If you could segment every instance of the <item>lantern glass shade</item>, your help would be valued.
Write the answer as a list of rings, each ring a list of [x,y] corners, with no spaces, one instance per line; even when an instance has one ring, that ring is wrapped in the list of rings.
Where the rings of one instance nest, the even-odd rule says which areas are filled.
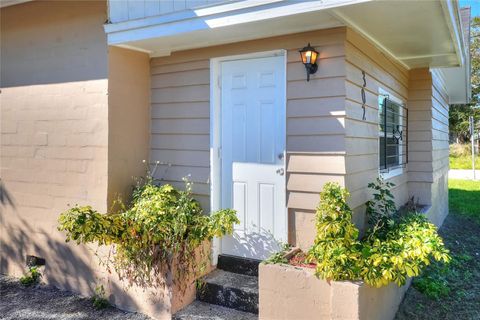
[[[310,44],[307,45],[309,46],[302,48],[304,49],[300,50],[301,57],[303,64],[315,64],[318,56],[318,52],[314,50],[314,48],[310,46]]]

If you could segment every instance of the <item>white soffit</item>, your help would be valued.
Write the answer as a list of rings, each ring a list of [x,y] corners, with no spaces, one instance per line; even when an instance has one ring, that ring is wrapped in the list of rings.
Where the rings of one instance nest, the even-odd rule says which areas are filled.
[[[458,50],[463,50],[458,43],[458,37],[462,35],[454,28],[457,26],[456,21],[451,22],[449,11],[452,1],[443,3],[438,0],[406,1],[383,0],[342,7],[334,10],[334,14],[346,24],[357,30],[390,54],[408,68],[429,67],[445,67],[458,66],[462,64],[463,53]]]
[[[126,45],[144,51],[150,52],[152,56],[157,56],[165,53],[238,41],[256,39],[285,34],[347,25],[358,31],[408,68],[461,66],[463,62],[463,47],[459,42],[460,32],[456,19],[456,0],[433,0],[411,1],[389,0],[376,1],[366,0],[312,0],[308,1],[247,0],[214,5],[209,7],[182,11],[159,16],[105,25],[109,45]]]
[[[0,0],[0,8],[6,7],[10,6],[27,2],[34,1],[32,0]]]
[[[257,39],[292,33],[344,26],[344,23],[329,13],[328,9],[351,4],[364,2],[372,0],[313,0],[305,1],[261,0],[244,0],[246,1],[229,2],[208,7],[177,12],[160,16],[105,25],[109,45],[125,45],[145,51],[149,51],[152,56],[158,56],[170,52],[229,43],[239,41]]]
[[[443,81],[445,85],[449,98],[449,104],[461,104],[468,103],[471,98],[471,90],[469,74],[466,70],[465,65],[461,67],[457,67],[443,68],[433,69]]]

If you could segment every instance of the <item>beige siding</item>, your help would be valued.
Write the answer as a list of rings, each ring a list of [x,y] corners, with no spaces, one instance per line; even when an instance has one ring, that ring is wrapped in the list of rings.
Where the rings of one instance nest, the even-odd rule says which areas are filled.
[[[108,152],[108,204],[120,197],[127,200],[130,196],[135,177],[143,177],[146,172],[146,167],[142,160],[148,160],[149,150],[150,94],[150,70],[149,63],[150,59],[147,54],[115,47],[109,47],[108,99],[109,113],[108,123],[109,129]]]
[[[318,194],[326,181],[336,181],[344,185],[345,121],[345,74],[344,45],[345,29],[339,28],[246,42],[174,53],[168,57],[151,59],[152,118],[151,129],[151,162],[158,161],[164,163],[157,173],[157,177],[178,186],[182,186],[182,178],[188,175],[194,183],[194,192],[202,202],[205,208],[209,207],[210,189],[209,185],[210,165],[209,136],[210,132],[209,81],[209,59],[215,57],[257,52],[287,48],[287,185],[289,214],[296,223],[290,224],[291,236],[296,228],[314,230],[313,211],[319,200]],[[305,68],[299,61],[298,51],[310,41],[320,52],[319,69],[310,82],[306,82]],[[293,241],[303,244],[311,243],[314,235],[300,231]]]
[[[411,133],[409,137],[410,155],[409,190],[410,196],[415,196],[420,202],[431,206],[430,219],[439,226],[448,213],[448,188],[447,184],[448,160],[448,98],[441,79],[427,69],[411,70],[411,98],[409,102]]]
[[[363,227],[365,210],[364,204],[369,198],[368,183],[374,181],[378,175],[379,157],[378,152],[379,148],[378,141],[378,101],[379,87],[406,102],[408,95],[408,71],[403,67],[388,57],[351,29],[347,29],[346,46],[346,109],[345,131],[346,149],[346,185],[351,194],[349,202],[355,213],[354,220],[358,226]],[[404,173],[391,179],[396,186],[394,190],[397,206],[403,205],[407,200],[408,193],[406,167]],[[366,75],[366,108],[365,112],[366,120],[362,120],[363,113],[362,106],[361,89],[363,85],[362,70]]]

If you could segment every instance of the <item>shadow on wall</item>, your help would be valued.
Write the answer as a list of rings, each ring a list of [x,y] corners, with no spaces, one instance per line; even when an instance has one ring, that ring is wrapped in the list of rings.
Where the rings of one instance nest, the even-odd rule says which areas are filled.
[[[79,293],[84,296],[91,296],[98,284],[105,284],[110,275],[102,276],[92,270],[92,266],[95,262],[92,258],[92,249],[85,246],[79,246],[74,243],[65,243],[63,234],[59,232],[51,233],[35,232],[30,223],[18,215],[14,207],[14,199],[10,197],[6,189],[3,185],[1,188],[0,217],[1,228],[0,237],[1,246],[0,251],[0,274],[11,274],[11,270],[26,270],[26,255],[34,255],[45,259],[46,263],[43,272],[44,278],[48,283],[61,289]],[[107,281],[111,292],[119,294],[119,297],[110,296],[110,300],[114,303],[116,299],[122,300],[122,305],[127,305],[133,310],[138,309],[136,302],[127,294],[123,288],[113,281]],[[11,223],[11,219],[5,219],[4,214],[14,215],[20,228]],[[9,210],[4,210],[9,206]]]
[[[0,208],[9,206],[15,209],[15,204],[12,197],[6,188],[1,179],[0,180]],[[0,217],[0,221],[2,221],[1,218],[1,214]]]

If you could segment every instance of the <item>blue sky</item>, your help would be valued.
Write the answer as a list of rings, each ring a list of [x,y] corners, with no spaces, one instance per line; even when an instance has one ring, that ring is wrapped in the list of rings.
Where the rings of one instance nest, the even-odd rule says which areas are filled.
[[[459,2],[461,7],[466,6],[471,6],[472,13],[472,17],[475,16],[480,16],[480,0],[460,0]]]

